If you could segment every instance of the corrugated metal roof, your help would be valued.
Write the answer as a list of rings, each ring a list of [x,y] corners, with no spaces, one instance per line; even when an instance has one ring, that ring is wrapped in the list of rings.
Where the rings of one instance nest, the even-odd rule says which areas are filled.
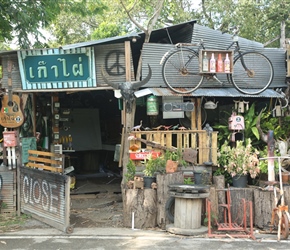
[[[237,90],[234,88],[217,88],[213,89],[209,88],[200,88],[191,93],[187,94],[179,94],[173,91],[172,91],[168,88],[148,88],[154,96],[189,96],[198,97],[202,96],[207,97],[238,97],[259,98],[281,98],[285,97],[276,91],[271,89],[268,89],[261,93],[257,95],[248,95],[241,93]],[[187,90],[187,87],[183,89]]]
[[[168,34],[173,34],[181,29],[182,29],[189,25],[193,25],[196,21],[197,20],[193,20],[191,21],[174,25],[154,30],[151,33],[150,42],[159,42],[164,39],[168,40]],[[133,36],[131,34],[127,34],[123,36],[118,36],[97,40],[72,44],[68,45],[64,45],[59,48],[61,48],[65,50],[68,49],[98,45],[105,43],[107,44],[111,43],[115,43],[127,41]],[[139,32],[141,33],[137,33],[141,38],[137,40],[136,44],[139,43],[143,44],[144,43],[145,33],[143,32]],[[192,29],[191,27],[191,31],[192,33]]]

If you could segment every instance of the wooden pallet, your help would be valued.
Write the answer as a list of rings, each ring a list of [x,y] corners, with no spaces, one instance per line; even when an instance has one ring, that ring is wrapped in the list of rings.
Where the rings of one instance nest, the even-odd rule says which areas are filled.
[[[28,162],[26,165],[27,167],[45,170],[53,172],[63,173],[64,171],[65,156],[64,154],[60,154],[49,152],[32,150],[28,150],[28,154],[29,154],[28,158]]]

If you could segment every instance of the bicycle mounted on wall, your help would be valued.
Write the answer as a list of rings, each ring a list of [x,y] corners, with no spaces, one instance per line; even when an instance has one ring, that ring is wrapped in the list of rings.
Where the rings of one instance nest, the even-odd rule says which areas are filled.
[[[260,93],[267,89],[272,82],[274,74],[272,63],[266,56],[259,52],[253,51],[248,51],[242,52],[238,40],[239,27],[233,27],[229,29],[233,32],[232,43],[228,46],[226,50],[206,50],[201,39],[200,44],[180,43],[176,44],[174,48],[168,51],[161,60],[162,68],[162,74],[164,81],[169,88],[176,93],[183,94],[191,93],[200,87],[204,79],[214,79],[222,85],[225,85],[218,77],[219,74],[226,74],[227,80],[230,83],[240,92],[244,94],[255,95]],[[198,46],[198,50],[191,48],[194,46]],[[204,61],[208,62],[208,67],[204,65],[207,65]],[[222,64],[218,64],[221,60]]]

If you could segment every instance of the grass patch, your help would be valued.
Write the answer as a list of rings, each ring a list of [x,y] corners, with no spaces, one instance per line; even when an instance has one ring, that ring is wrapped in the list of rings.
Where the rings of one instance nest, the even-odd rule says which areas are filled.
[[[31,218],[31,216],[24,214],[22,214],[19,216],[12,214],[0,214],[0,232],[14,231],[21,227],[27,220]]]

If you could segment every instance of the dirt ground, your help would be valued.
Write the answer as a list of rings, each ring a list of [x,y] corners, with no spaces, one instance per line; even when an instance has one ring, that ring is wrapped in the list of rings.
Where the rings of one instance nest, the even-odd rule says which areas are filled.
[[[76,181],[75,189],[71,191],[70,223],[74,228],[79,227],[85,228],[100,227],[123,227],[123,210],[121,189],[120,186],[121,178],[109,177],[104,178],[97,178],[81,179]],[[0,232],[11,231],[17,231],[25,229],[42,228],[51,227],[26,215],[22,215],[17,218],[11,215],[0,215]]]
[[[70,220],[73,227],[84,227],[88,228],[95,227],[123,227],[123,215],[122,198],[121,193],[117,194],[111,193],[101,193],[95,195],[85,195],[81,198],[73,197],[71,200],[72,205],[71,210]],[[89,198],[84,198],[86,196]]]

